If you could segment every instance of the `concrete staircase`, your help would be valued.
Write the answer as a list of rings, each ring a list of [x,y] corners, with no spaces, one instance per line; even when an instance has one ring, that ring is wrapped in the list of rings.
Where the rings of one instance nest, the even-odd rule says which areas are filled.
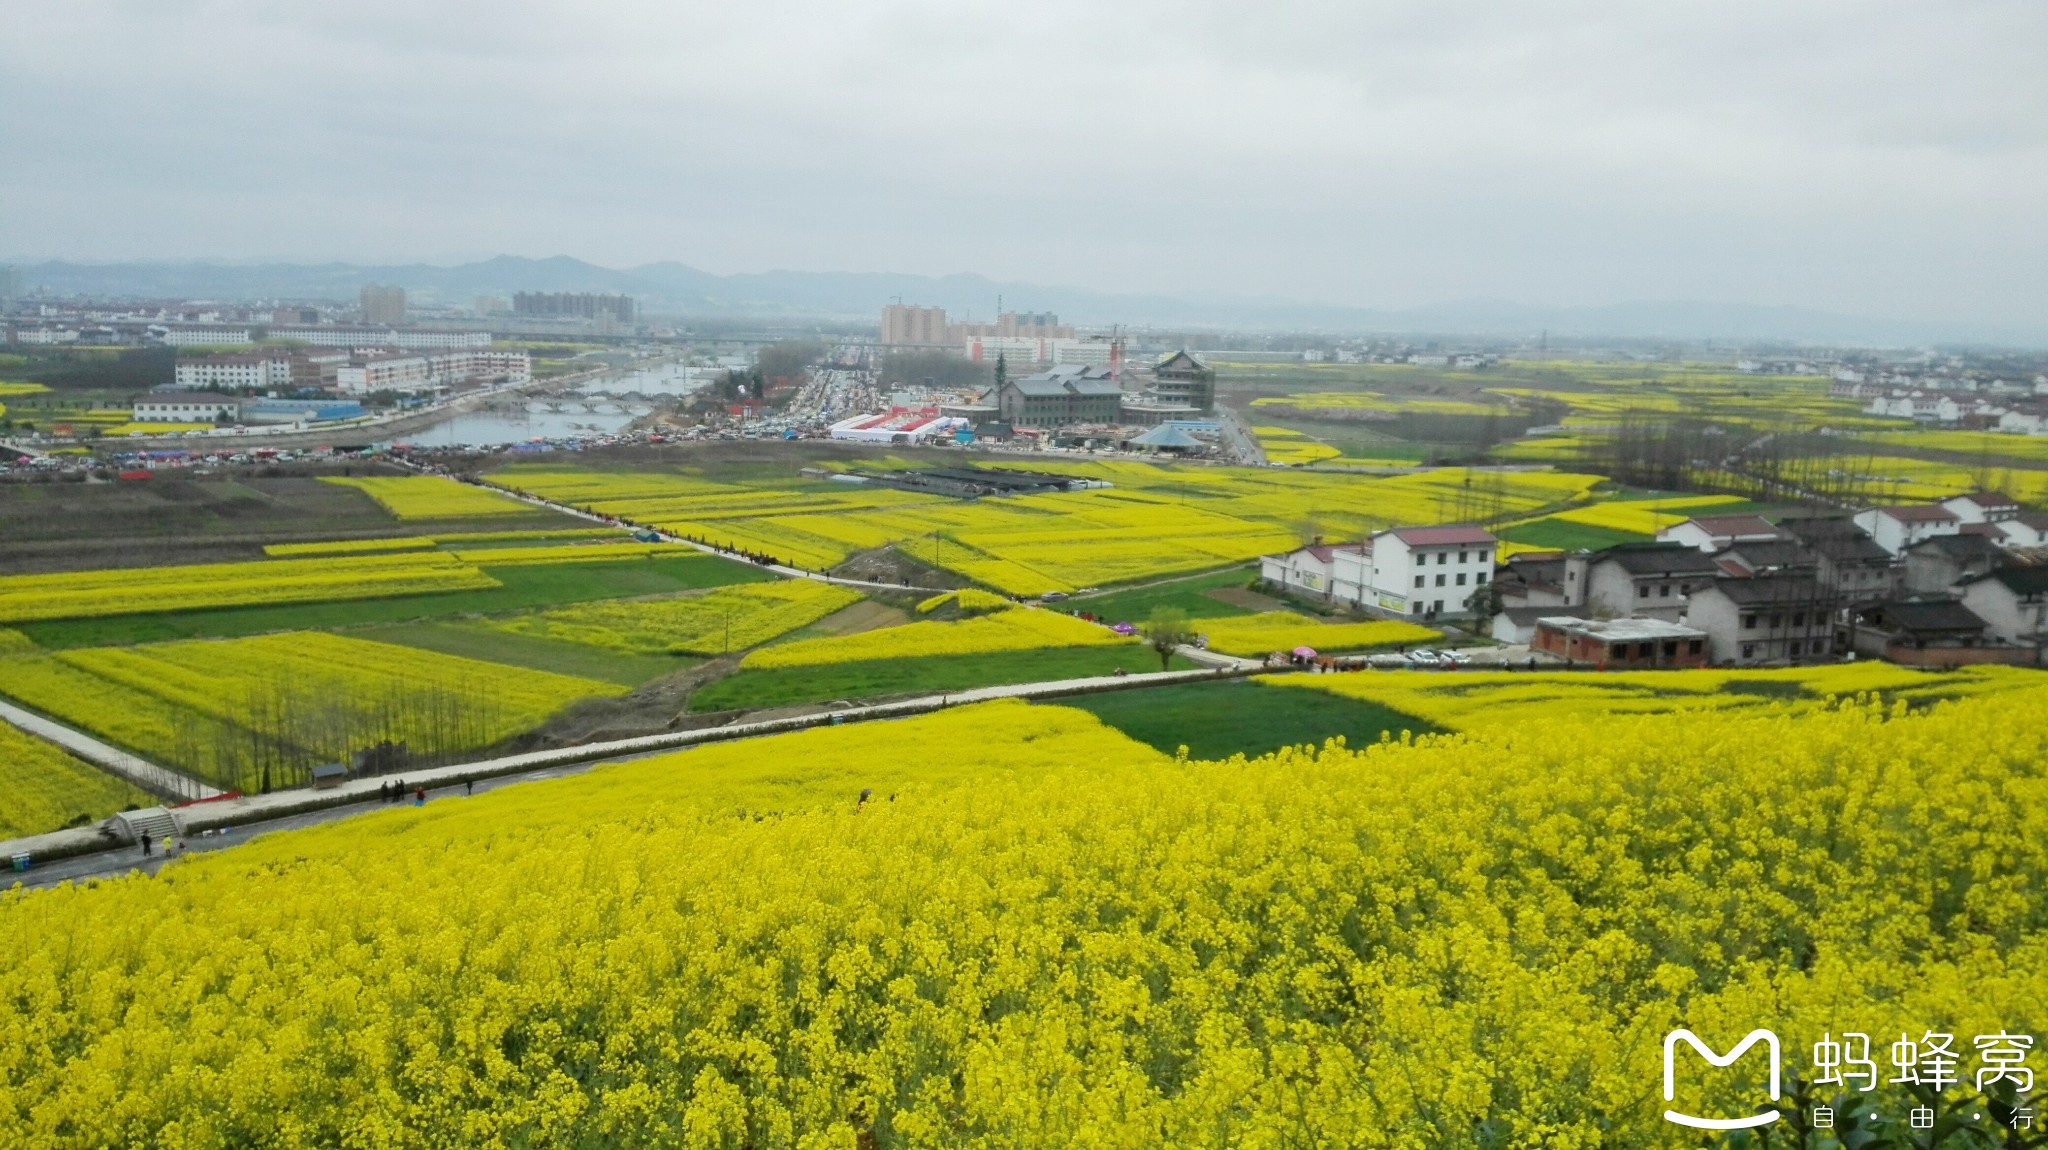
[[[153,845],[159,845],[181,833],[182,829],[176,817],[170,810],[160,806],[119,813],[109,818],[102,825],[103,830],[111,831],[118,839],[130,844],[139,844],[143,835],[147,833]]]

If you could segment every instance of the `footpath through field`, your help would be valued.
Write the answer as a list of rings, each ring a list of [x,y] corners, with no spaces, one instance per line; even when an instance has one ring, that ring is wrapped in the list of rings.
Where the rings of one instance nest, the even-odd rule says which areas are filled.
[[[77,730],[0,700],[0,719],[33,736],[55,744],[157,796],[185,800],[212,798],[224,793],[215,788],[116,748]]]
[[[1131,674],[992,686],[889,702],[846,707],[800,716],[622,739],[351,780],[329,790],[301,789],[212,801],[180,809],[188,851],[219,849],[263,832],[322,823],[377,808],[379,787],[402,781],[407,792],[424,787],[430,794],[474,781],[504,782],[555,777],[602,763],[705,744],[853,722],[911,716],[954,706],[1004,698],[1045,699],[1233,677],[1263,671],[1262,664],[1184,647],[1179,653],[1209,666],[1206,670]],[[42,887],[76,879],[140,870],[152,872],[164,862],[161,856],[144,858],[135,846],[101,846],[96,830],[80,829],[0,842],[0,860],[18,853],[67,855],[13,877],[26,887]],[[57,730],[91,743],[85,736],[50,723]]]

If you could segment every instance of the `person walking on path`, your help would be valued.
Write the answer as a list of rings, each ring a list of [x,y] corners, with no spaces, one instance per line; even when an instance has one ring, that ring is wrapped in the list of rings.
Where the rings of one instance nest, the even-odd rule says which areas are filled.
[[[465,781],[465,797],[473,796],[474,790],[474,778],[467,778]]]
[[[415,805],[423,806],[426,799],[426,792],[423,786],[415,788]]]
[[[149,833],[145,832],[140,837],[140,843],[143,857],[151,857],[152,836]]]

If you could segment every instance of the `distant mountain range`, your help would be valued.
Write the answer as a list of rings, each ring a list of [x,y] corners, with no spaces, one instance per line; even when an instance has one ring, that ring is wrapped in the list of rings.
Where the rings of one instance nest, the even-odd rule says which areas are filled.
[[[467,306],[478,296],[509,296],[516,291],[586,291],[626,293],[639,298],[644,314],[683,316],[872,322],[891,300],[945,307],[956,315],[993,318],[999,295],[1009,309],[1056,312],[1069,323],[1180,328],[1533,337],[1547,330],[1552,336],[1876,345],[1954,342],[2038,346],[2048,343],[2048,331],[2014,331],[1995,326],[1879,320],[1795,307],[1680,301],[1645,301],[1594,307],[1538,307],[1491,299],[1463,300],[1404,310],[1365,309],[1270,298],[1112,294],[1075,288],[999,282],[971,273],[937,277],[902,274],[774,271],[721,276],[670,261],[617,270],[562,256],[540,259],[502,256],[460,265],[246,264],[196,261],[107,263],[49,262],[19,266],[26,287],[60,296],[167,298],[352,300],[366,283],[397,283],[424,299]]]

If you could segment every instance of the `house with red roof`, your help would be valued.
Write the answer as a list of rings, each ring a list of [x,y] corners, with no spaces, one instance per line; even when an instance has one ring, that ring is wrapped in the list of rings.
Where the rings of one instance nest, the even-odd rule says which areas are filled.
[[[1769,522],[1756,515],[1695,517],[1659,530],[1654,538],[1659,542],[1678,542],[1705,552],[1718,551],[1738,543],[1758,543],[1774,541],[1784,537],[1783,533]]]
[[[1853,522],[1871,536],[1874,541],[1896,558],[1910,546],[1935,536],[1960,533],[1964,521],[1954,511],[1937,504],[1911,504],[1866,509],[1855,514]]]
[[[1493,534],[1472,524],[1393,528],[1375,533],[1355,549],[1341,550],[1332,555],[1333,597],[1380,613],[1425,618],[1472,614],[1468,601],[1492,579],[1498,541]]]
[[[1360,544],[1332,545],[1324,544],[1319,537],[1314,543],[1280,555],[1261,557],[1261,578],[1294,593],[1327,600],[1333,597],[1333,562],[1338,552],[1359,550]]]
[[[1939,505],[1953,513],[1963,524],[1999,523],[2015,518],[2022,512],[2018,502],[2001,492],[1988,492],[1980,491],[1954,496],[1941,500]]]

